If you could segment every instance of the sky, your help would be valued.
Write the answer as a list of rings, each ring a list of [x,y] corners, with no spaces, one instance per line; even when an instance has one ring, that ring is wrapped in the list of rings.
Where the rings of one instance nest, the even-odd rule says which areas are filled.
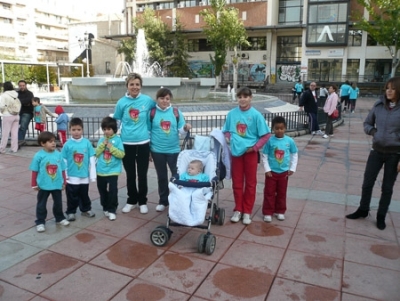
[[[88,1],[82,0],[70,0],[70,3],[71,2],[78,5],[83,5],[86,7],[84,8],[91,7],[99,13],[105,14],[114,13],[121,13],[124,8],[125,4],[125,0],[92,0]]]

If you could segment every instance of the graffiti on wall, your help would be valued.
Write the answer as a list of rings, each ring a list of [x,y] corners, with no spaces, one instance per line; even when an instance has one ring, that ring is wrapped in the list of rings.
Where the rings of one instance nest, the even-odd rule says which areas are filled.
[[[277,71],[278,79],[279,81],[292,82],[297,82],[301,77],[300,66],[298,65],[277,65]]]
[[[262,63],[250,64],[239,64],[237,72],[238,76],[238,81],[245,81],[264,82],[266,75],[266,64]],[[223,69],[222,76],[223,81],[233,81],[233,64],[228,64],[230,65],[225,65]]]
[[[214,69],[212,63],[208,61],[203,61],[197,60],[199,61],[190,61],[189,63],[189,67],[195,77],[200,78],[209,78],[214,77]]]

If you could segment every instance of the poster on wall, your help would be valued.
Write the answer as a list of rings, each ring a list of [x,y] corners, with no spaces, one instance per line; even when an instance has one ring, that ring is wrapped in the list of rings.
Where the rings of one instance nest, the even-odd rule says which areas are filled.
[[[93,39],[97,37],[97,24],[77,24],[75,25],[69,25],[69,62],[76,62],[80,59],[83,60],[86,58],[85,35],[86,32]]]
[[[189,67],[194,75],[198,78],[209,78],[214,77],[214,69],[212,63],[208,61],[202,61],[198,60],[200,61],[190,61],[189,63]]]
[[[283,82],[296,82],[300,80],[301,78],[301,67],[298,65],[277,65],[277,80]]]

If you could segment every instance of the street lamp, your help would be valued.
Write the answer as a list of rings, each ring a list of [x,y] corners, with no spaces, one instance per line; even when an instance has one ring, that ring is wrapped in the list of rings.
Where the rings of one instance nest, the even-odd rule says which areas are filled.
[[[85,31],[84,36],[84,43],[86,50],[86,61],[87,73],[87,77],[90,77],[89,62],[90,64],[89,57],[89,50],[91,46],[91,40],[87,31]]]

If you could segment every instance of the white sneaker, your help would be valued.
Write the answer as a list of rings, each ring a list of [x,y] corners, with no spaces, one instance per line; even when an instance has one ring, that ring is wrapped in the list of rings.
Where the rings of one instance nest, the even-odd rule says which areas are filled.
[[[324,134],[322,137],[326,139],[328,138],[328,135]]]
[[[166,206],[161,204],[160,204],[156,206],[156,210],[157,212],[161,212],[165,210]]]
[[[94,217],[95,217],[95,213],[89,210],[90,211],[82,212],[81,211],[81,215],[87,217],[91,218]]]
[[[275,213],[274,215],[277,219],[281,221],[285,220],[285,218],[284,214],[279,214]]]
[[[317,133],[314,131],[313,130],[311,134],[314,135]]]
[[[67,220],[70,221],[75,221],[76,219],[75,214],[68,214],[67,216]]]
[[[132,209],[136,208],[136,205],[127,204],[123,207],[122,212],[125,213],[129,213]]]
[[[147,205],[142,205],[138,206],[140,207],[140,213],[143,214],[147,214],[148,213],[148,209]]]
[[[272,222],[272,216],[270,215],[265,215],[263,219],[264,221],[270,223],[268,222]]]
[[[66,219],[63,219],[63,220],[57,223],[58,224],[63,226],[67,226],[71,223]]]
[[[243,224],[248,225],[252,223],[250,222],[252,222],[250,218],[250,214],[243,214]]]
[[[45,230],[45,225],[44,224],[40,224],[36,226],[37,233],[38,232],[44,232]]]
[[[241,217],[241,213],[238,211],[234,211],[234,213],[232,217],[231,218],[231,222],[232,222],[236,223],[240,221]]]
[[[110,221],[116,220],[116,214],[113,213],[109,213],[108,217]]]
[[[107,211],[105,211],[103,212],[106,217],[109,217],[109,212]]]
[[[319,135],[324,135],[324,133],[320,130],[319,129],[316,133]]]

